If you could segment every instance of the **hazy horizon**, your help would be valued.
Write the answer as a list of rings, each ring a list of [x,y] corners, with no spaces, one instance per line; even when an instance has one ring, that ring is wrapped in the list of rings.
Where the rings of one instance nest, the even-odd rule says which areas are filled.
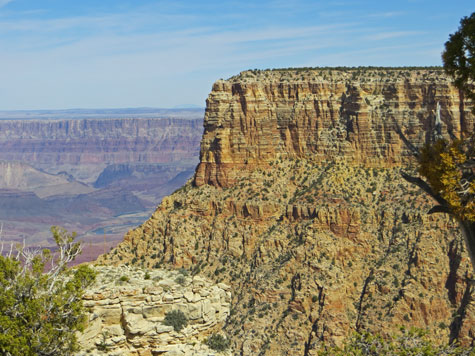
[[[85,108],[53,109],[23,110],[0,110],[0,121],[11,120],[59,120],[102,119],[151,118],[161,118],[165,119],[170,118],[193,119],[198,118],[202,118],[204,113],[205,108],[193,107],[157,108],[141,107],[143,108]]]

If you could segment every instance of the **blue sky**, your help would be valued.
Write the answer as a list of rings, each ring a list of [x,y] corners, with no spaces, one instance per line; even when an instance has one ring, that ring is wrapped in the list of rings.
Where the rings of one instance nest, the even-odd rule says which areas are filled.
[[[457,30],[461,17],[470,15],[475,9],[474,1],[401,0],[397,1],[319,1],[299,0],[217,1],[88,0],[0,0],[0,110],[90,108],[153,107],[172,107],[191,104],[202,107],[214,81],[220,78],[227,78],[245,69],[310,66],[360,66],[441,65],[440,53],[449,34]]]

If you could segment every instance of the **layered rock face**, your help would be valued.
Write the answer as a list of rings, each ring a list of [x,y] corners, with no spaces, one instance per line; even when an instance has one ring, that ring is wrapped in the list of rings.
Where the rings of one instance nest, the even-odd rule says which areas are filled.
[[[197,170],[195,181],[196,185],[210,184],[221,186],[230,186],[235,182],[237,173],[248,167],[265,166],[277,157],[288,158],[304,157],[310,155],[318,162],[330,161],[338,157],[352,163],[375,167],[390,167],[407,161],[408,151],[397,133],[396,126],[415,144],[419,145],[426,140],[425,134],[434,121],[436,103],[439,101],[442,108],[442,117],[449,131],[458,136],[462,127],[467,132],[473,129],[473,119],[467,118],[468,109],[461,106],[458,92],[441,70],[368,70],[341,71],[333,70],[244,72],[229,80],[216,82],[208,99],[205,117],[205,131],[201,144],[200,163]]]
[[[323,343],[338,344],[355,330],[393,334],[402,326],[414,326],[427,329],[435,342],[459,341],[465,345],[473,345],[475,336],[475,310],[470,283],[471,267],[455,222],[444,215],[426,215],[434,203],[425,195],[401,178],[400,169],[413,173],[414,163],[395,126],[417,146],[429,138],[436,102],[440,101],[445,129],[456,135],[473,130],[474,120],[469,102],[460,103],[458,93],[441,71],[432,69],[366,70],[356,69],[343,71],[327,70],[245,72],[226,81],[218,81],[208,99],[200,162],[193,180],[164,200],[149,220],[126,235],[123,242],[98,261],[113,264],[129,263],[150,266],[162,265],[187,268],[193,275],[203,275],[215,281],[230,284],[232,292],[231,313],[223,329],[232,338],[234,354],[243,355],[315,355]]]
[[[110,119],[56,120],[0,120],[0,160],[27,162],[37,167],[54,171],[56,166],[80,166],[87,167],[95,164],[99,169],[98,174],[106,165],[131,162],[140,163],[168,163],[178,161],[185,163],[195,161],[195,147],[199,147],[201,119],[147,119]],[[78,173],[78,179],[84,178]]]
[[[221,328],[230,312],[231,295],[229,286],[224,284],[214,285],[207,280],[198,276],[189,277],[179,273],[156,269],[148,271],[139,269],[107,267],[95,267],[98,274],[95,286],[89,289],[83,299],[87,312],[88,324],[83,333],[77,336],[82,350],[78,355],[132,355],[206,356],[214,352],[205,345],[205,338]],[[166,314],[172,311],[181,311],[187,315],[187,324],[182,330],[176,331],[164,322]]]

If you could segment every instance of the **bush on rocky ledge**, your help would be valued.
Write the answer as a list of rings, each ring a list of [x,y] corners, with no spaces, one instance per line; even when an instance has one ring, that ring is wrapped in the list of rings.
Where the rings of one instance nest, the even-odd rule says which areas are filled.
[[[187,326],[188,321],[185,315],[182,311],[178,310],[173,310],[165,314],[164,324],[169,326],[173,326],[173,327],[175,331],[179,331],[185,327]]]
[[[229,348],[230,344],[230,343],[229,339],[228,339],[222,335],[218,334],[212,334],[205,343],[212,349],[219,352],[224,351],[225,351]]]

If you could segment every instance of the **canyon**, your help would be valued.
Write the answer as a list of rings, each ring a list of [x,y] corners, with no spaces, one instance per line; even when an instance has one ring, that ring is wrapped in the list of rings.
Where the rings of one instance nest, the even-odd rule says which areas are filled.
[[[444,134],[457,136],[473,131],[475,122],[471,102],[461,100],[458,91],[440,68],[352,68],[342,69],[317,69],[253,70],[215,83],[207,101],[199,163],[193,177],[177,191],[165,198],[147,221],[127,233],[121,243],[97,259],[96,264],[149,268],[185,269],[190,275],[229,285],[231,294],[230,313],[221,329],[231,339],[233,353],[241,355],[316,355],[322,344],[339,344],[355,330],[392,335],[402,326],[427,329],[435,343],[457,340],[466,346],[473,346],[475,337],[475,307],[472,296],[470,263],[455,221],[445,215],[426,214],[435,202],[401,177],[401,170],[415,175],[415,161],[404,138],[419,147],[429,141],[434,124],[436,104],[440,103]]]
[[[11,119],[11,113],[0,120],[0,220],[3,224],[3,240],[19,242],[23,240],[29,245],[52,246],[50,229],[51,225],[59,225],[76,232],[85,243],[85,251],[81,260],[91,260],[117,242],[129,228],[136,226],[148,217],[163,197],[181,186],[192,174],[198,159],[199,142],[202,134],[202,110],[170,110],[174,116],[167,111],[160,117],[161,110],[155,117],[135,117],[129,112],[125,113],[133,117],[106,118],[96,117],[77,118],[70,112],[61,114],[53,112],[46,118],[35,119],[29,116]],[[174,115],[184,115],[180,119]]]

